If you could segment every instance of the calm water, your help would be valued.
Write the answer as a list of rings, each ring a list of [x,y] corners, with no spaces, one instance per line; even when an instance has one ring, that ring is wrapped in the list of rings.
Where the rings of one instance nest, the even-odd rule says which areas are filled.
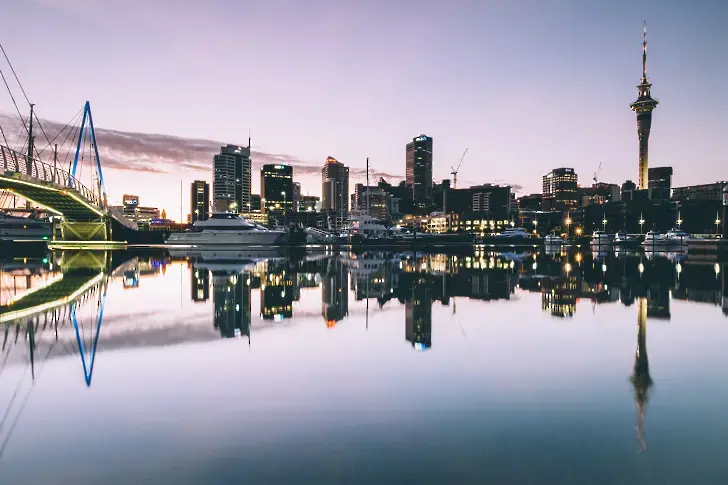
[[[574,251],[562,254],[500,254],[478,249],[455,254],[314,252],[295,254],[255,251],[223,254],[53,253],[35,259],[4,261],[1,268],[2,343],[0,381],[0,482],[4,484],[255,483],[548,483],[641,484],[728,483],[728,462],[724,455],[728,429],[728,322],[725,295],[727,265],[701,264],[677,255],[650,257],[640,254],[598,257]]]

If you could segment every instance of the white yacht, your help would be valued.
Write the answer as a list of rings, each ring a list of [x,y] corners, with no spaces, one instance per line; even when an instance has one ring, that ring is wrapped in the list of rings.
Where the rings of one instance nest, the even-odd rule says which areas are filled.
[[[613,241],[615,245],[624,245],[635,244],[639,241],[636,236],[630,235],[623,231],[620,231],[615,234]]]
[[[518,227],[520,228],[509,228],[504,230],[500,233],[493,236],[497,239],[524,239],[533,237],[526,229]]]
[[[668,246],[675,247],[686,246],[690,240],[695,239],[690,234],[678,229],[672,229],[666,233],[664,237],[667,240]]]
[[[667,246],[667,238],[659,233],[655,231],[649,231],[645,236],[644,240],[642,243],[643,247],[648,248],[663,247]]]
[[[612,243],[612,239],[611,235],[605,232],[597,230],[593,232],[593,235],[590,244],[593,246],[610,246]]]
[[[195,222],[192,231],[188,232],[171,234],[165,243],[172,245],[208,246],[225,245],[270,245],[285,241],[286,236],[286,230],[271,230],[261,225],[243,218],[236,214],[228,213],[213,213],[208,220]]]
[[[565,244],[565,240],[560,237],[553,234],[549,234],[544,237],[544,245],[547,246],[560,246],[564,244]]]
[[[366,238],[384,238],[389,234],[389,230],[375,218],[365,213],[357,214],[355,213],[350,216],[350,223],[348,229],[350,234],[358,234]]]

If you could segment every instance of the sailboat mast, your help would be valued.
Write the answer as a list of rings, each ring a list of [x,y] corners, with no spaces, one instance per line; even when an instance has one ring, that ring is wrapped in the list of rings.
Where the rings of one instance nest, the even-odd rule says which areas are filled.
[[[366,187],[367,185],[366,194],[366,214],[369,215],[369,159],[367,156],[366,163]]]

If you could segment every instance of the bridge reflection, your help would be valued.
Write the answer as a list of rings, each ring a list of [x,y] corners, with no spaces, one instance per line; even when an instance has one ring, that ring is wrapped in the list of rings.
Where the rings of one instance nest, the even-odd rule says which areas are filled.
[[[311,316],[311,308],[300,305],[302,292],[320,291],[320,316],[325,326],[332,329],[355,316],[364,316],[368,328],[371,299],[377,312],[401,306],[404,316],[403,341],[420,351],[432,348],[433,303],[447,306],[457,321],[457,300],[510,301],[517,292],[535,292],[541,295],[541,310],[557,318],[572,318],[580,307],[579,301],[589,301],[593,312],[599,305],[619,303],[628,307],[636,303],[646,319],[670,319],[672,302],[681,300],[721,306],[727,315],[726,265],[694,263],[683,258],[648,257],[642,253],[602,256],[575,251],[550,254],[500,253],[478,247],[471,253],[444,254],[380,251],[357,253],[322,252],[282,253],[266,249],[233,251],[136,254],[119,252],[55,252],[34,260],[3,261],[0,267],[0,322],[5,326],[2,350],[5,364],[19,359],[10,355],[13,347],[21,343],[28,346],[26,359],[34,376],[38,355],[54,356],[75,353],[80,354],[85,384],[91,385],[97,348],[106,337],[106,349],[138,345],[164,345],[213,338],[196,328],[206,320],[218,338],[245,337],[250,344],[251,333],[299,316]],[[117,322],[103,331],[109,281],[118,279],[122,290],[143,287],[145,278],[164,277],[170,264],[189,272],[189,291],[182,297],[203,309],[210,304],[210,316],[190,320],[184,316],[186,310],[167,316],[165,324],[139,325],[129,314],[110,317]],[[253,317],[254,292],[258,292],[260,313]]]

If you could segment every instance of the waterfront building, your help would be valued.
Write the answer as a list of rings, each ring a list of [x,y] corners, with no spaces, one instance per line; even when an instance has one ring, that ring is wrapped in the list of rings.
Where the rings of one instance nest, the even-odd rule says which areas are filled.
[[[447,214],[458,213],[477,213],[490,219],[508,220],[510,216],[511,206],[511,187],[491,184],[484,184],[462,189],[452,189],[445,191],[444,202]]]
[[[356,184],[354,194],[352,194],[352,207],[360,211],[366,211],[368,202],[368,215],[382,221],[389,220],[390,194],[377,186],[366,186],[362,184]]]
[[[322,169],[322,210],[340,213],[346,213],[349,209],[349,168],[332,157],[328,157]]]
[[[417,206],[425,206],[431,202],[432,198],[432,176],[433,154],[433,139],[423,134],[415,138],[406,145],[406,176],[405,180],[408,193],[413,203]]]
[[[210,208],[210,189],[209,184],[205,181],[197,180],[191,183],[190,202],[190,215],[189,222],[193,223],[199,220],[204,221],[209,218]]]
[[[671,181],[673,173],[673,167],[654,167],[648,169],[648,188],[651,200],[669,200],[671,195]]]
[[[260,212],[261,210],[261,195],[259,194],[251,194],[250,197],[250,211],[253,212]]]
[[[318,211],[320,203],[320,198],[316,196],[310,196],[306,195],[301,197],[301,201],[299,205],[299,211],[304,212],[314,212]]]
[[[250,203],[252,168],[250,145],[250,139],[248,146],[244,147],[233,145],[222,146],[219,153],[213,157],[213,210],[223,212],[242,212],[251,210]]]
[[[539,211],[542,210],[543,197],[541,193],[532,194],[524,195],[517,199],[517,206],[519,210]]]
[[[294,206],[293,177],[293,166],[277,164],[265,164],[261,170],[261,197],[262,211],[267,212],[273,211],[286,213],[292,211]]]
[[[634,102],[630,104],[631,109],[637,114],[637,126],[639,146],[638,165],[638,172],[639,190],[645,190],[649,188],[648,153],[648,142],[651,128],[652,112],[655,109],[659,102],[651,97],[651,85],[648,81],[646,69],[647,53],[646,30],[646,24],[643,31],[642,75],[640,84],[637,86],[638,90],[638,98]]]
[[[139,224],[148,224],[152,220],[160,218],[160,212],[159,208],[153,207],[145,207],[140,205],[140,199],[137,195],[124,194],[122,198],[122,206],[116,206],[115,209],[121,211],[125,217]]]
[[[574,210],[578,204],[578,177],[573,168],[557,168],[542,177],[543,210],[554,210],[564,212]]]
[[[728,186],[728,181],[720,181],[715,183],[694,185],[679,187],[675,187],[672,192],[672,196],[673,200],[681,201],[692,200],[705,200],[722,201],[722,196],[723,188]]]

